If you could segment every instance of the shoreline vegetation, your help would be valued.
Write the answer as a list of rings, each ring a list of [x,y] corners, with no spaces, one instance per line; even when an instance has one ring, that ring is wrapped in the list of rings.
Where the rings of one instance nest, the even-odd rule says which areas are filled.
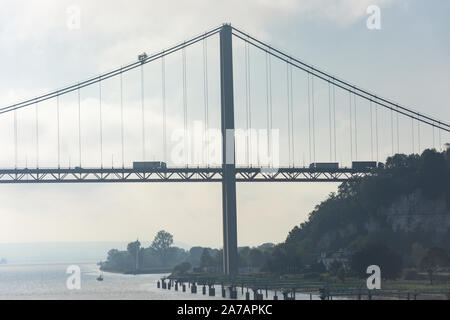
[[[239,274],[248,277],[248,285],[252,285],[252,281],[263,281],[261,277],[274,283],[283,279],[295,279],[294,283],[299,290],[303,284],[313,283],[324,288],[330,285],[342,288],[366,288],[367,270],[368,265],[378,265],[381,270],[381,277],[387,291],[396,294],[408,293],[416,298],[423,293],[450,298],[450,144],[446,151],[426,150],[420,155],[414,154],[410,155],[398,154],[388,158],[383,166],[375,169],[372,174],[354,181],[344,182],[309,214],[308,220],[295,227],[289,232],[285,241],[278,244],[267,243],[257,247],[242,247],[238,248]],[[181,281],[202,281],[206,284],[205,279],[222,279],[222,249],[194,247],[187,251],[173,246],[173,236],[165,231],[159,231],[149,248],[141,248],[139,241],[129,243],[127,251],[109,250],[107,260],[101,264],[101,270],[128,273],[144,273],[159,269],[171,270],[171,279]]]

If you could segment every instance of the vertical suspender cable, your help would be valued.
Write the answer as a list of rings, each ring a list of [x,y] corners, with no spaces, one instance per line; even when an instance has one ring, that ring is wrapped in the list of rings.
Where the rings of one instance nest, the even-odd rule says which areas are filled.
[[[290,90],[289,71],[289,63],[286,63],[286,74],[287,80],[286,84],[287,90],[287,97],[288,117],[288,154],[289,158],[288,162],[290,168],[291,165],[291,131],[290,112],[291,107],[290,104]]]
[[[209,94],[208,83],[208,62],[207,39],[206,37],[203,41],[203,54],[204,76],[204,115],[205,119],[204,120],[205,124],[204,125],[204,143],[206,143],[206,163],[208,167],[209,165],[209,139],[208,135],[209,115],[209,99],[208,92]]]
[[[81,103],[80,94],[80,90],[79,86],[77,90],[78,104],[78,135],[79,161],[79,165],[81,169],[82,163],[82,156],[81,137]]]
[[[370,136],[371,154],[371,159],[373,162],[374,157],[373,142],[373,115],[372,100],[369,100],[370,110]]]
[[[434,150],[435,148],[435,130],[434,126],[432,126],[432,133],[433,145]],[[433,121],[433,125],[434,125],[435,124]]]
[[[266,52],[268,56],[268,74],[267,72],[268,78],[268,145],[269,151],[268,155],[270,156],[270,165],[273,165],[273,161],[272,146],[273,142],[271,137],[272,133],[273,122],[271,121],[273,120],[272,116],[272,86],[271,65],[271,56],[270,54]]]
[[[311,75],[308,71],[307,77],[308,85],[308,135],[309,155],[309,161],[311,165],[313,163],[312,158],[312,150],[311,131],[311,99],[310,80]]]
[[[248,96],[249,102],[248,100],[249,116],[249,122],[250,138],[250,142],[252,157],[252,163],[253,161],[253,147],[252,120],[252,112],[251,85],[251,69],[250,50],[250,46],[248,46]],[[256,151],[256,162],[259,167],[259,153],[260,152]],[[257,144],[258,142],[256,140],[256,150],[258,150],[258,146]]]
[[[399,129],[399,116],[398,109],[397,107],[396,117],[397,129],[396,127],[397,139],[397,152],[399,155],[400,151],[400,146]]]
[[[418,133],[418,152],[420,156],[421,150],[421,137],[420,126],[420,122],[418,119],[417,123]]]
[[[252,122],[252,109],[251,102],[252,104],[251,95],[251,68],[250,53],[250,49],[247,41],[247,48],[248,62],[247,66],[248,70],[248,119],[250,142],[250,147],[252,166],[253,164],[253,147]],[[256,159],[259,166],[259,154],[258,151],[256,156],[258,158]]]
[[[60,167],[60,118],[59,101],[59,93],[56,98],[57,100],[57,139],[58,157],[58,170]]]
[[[14,113],[14,151],[14,157],[15,169],[17,169],[18,161],[18,139],[17,120],[17,111],[15,108]]]
[[[311,82],[312,88],[312,123],[313,147],[313,158],[314,164],[316,161],[316,155],[315,136],[315,100],[314,81],[314,77],[312,77],[312,84]]]
[[[334,161],[337,162],[337,152],[336,135],[336,98],[335,91],[335,87],[333,84],[333,121],[334,141]]]
[[[141,107],[142,127],[142,156],[144,162],[146,160],[145,145],[145,104],[144,79],[144,73],[143,62],[141,65]]]
[[[36,167],[38,170],[39,166],[39,111],[38,103],[36,101],[35,108],[35,120],[36,138]]]
[[[290,66],[290,89],[291,109],[291,113],[290,117],[291,121],[291,131],[292,139],[291,137],[292,149],[292,163],[294,168],[295,166],[295,144],[294,125],[294,107],[293,88],[292,68],[292,66]]]
[[[376,142],[376,161],[378,164],[379,160],[379,146],[378,129],[378,105],[376,102],[375,107],[375,124]]]
[[[246,145],[247,153],[246,157],[247,163],[248,166],[252,166],[252,160],[253,160],[251,156],[251,146],[250,148],[251,142],[250,120],[249,109],[249,65],[249,46],[248,42],[245,42],[245,96],[246,100],[245,104],[246,108],[246,129],[247,133],[246,138]]]
[[[329,140],[330,162],[332,162],[332,127],[331,120],[332,116],[331,107],[331,84],[329,80],[328,85],[328,100],[329,126]]]
[[[184,148],[185,154],[186,166],[188,166],[188,158],[189,158],[188,154],[187,127],[187,95],[186,74],[186,51],[185,47],[183,47],[182,52],[182,69],[183,75],[182,73],[183,79],[183,106],[184,128]]]
[[[162,72],[162,97],[163,117],[163,154],[164,162],[167,162],[167,141],[166,134],[167,130],[166,125],[166,95],[165,90],[166,92],[165,85],[166,80],[165,77],[165,56],[163,56],[161,60],[162,66],[161,64]]]
[[[353,143],[352,128],[353,124],[352,123],[352,100],[351,91],[349,91],[349,103],[350,121],[350,151],[351,161],[353,161]]]
[[[391,109],[391,138],[392,151],[392,155],[394,155],[395,151],[394,150],[394,123],[393,114],[393,110]]]
[[[353,95],[354,99],[354,114],[355,138],[355,159],[357,162],[358,158],[358,147],[357,124],[357,116],[356,97],[357,99],[356,95]]]
[[[411,118],[411,122],[412,138],[412,154],[416,153],[415,152],[415,148],[414,133],[415,135],[414,130],[414,122],[413,118]]]
[[[120,79],[120,106],[121,126],[121,154],[122,166],[122,170],[124,167],[124,115],[123,96],[123,75],[122,68],[121,66]]]
[[[103,137],[102,118],[102,96],[101,79],[99,82],[99,115],[100,133],[100,158],[101,168],[103,168]]]
[[[268,161],[268,166],[270,166],[270,134],[271,134],[269,130],[270,125],[269,120],[270,115],[269,96],[269,68],[268,63],[269,55],[267,51],[266,50],[265,57],[265,66],[266,86],[266,113],[267,119],[266,117],[267,137],[267,155],[269,160]]]

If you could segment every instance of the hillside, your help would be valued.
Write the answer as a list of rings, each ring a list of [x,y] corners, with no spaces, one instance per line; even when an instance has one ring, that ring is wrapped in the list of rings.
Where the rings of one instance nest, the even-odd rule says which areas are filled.
[[[400,256],[404,266],[414,266],[414,261],[418,261],[426,248],[438,247],[450,252],[450,148],[446,151],[441,153],[431,150],[425,150],[422,155],[408,155],[398,154],[386,160],[385,168],[377,169],[373,174],[355,181],[342,183],[339,187],[337,193],[330,194],[328,198],[317,206],[306,221],[290,231],[285,242],[276,247],[268,269],[272,271],[287,272],[285,268],[302,268],[306,265],[316,263],[319,256],[346,251],[348,256],[366,246],[374,243],[385,246]]]

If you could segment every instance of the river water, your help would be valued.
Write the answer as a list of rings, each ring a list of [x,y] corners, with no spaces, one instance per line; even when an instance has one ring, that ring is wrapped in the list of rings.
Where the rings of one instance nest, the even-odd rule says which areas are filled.
[[[157,282],[165,274],[137,275],[127,275],[103,272],[104,281],[96,281],[100,273],[97,264],[77,264],[80,268],[80,289],[68,289],[67,281],[71,274],[66,272],[70,264],[43,264],[41,265],[0,265],[0,300],[11,299],[81,299],[96,300],[119,299],[132,299],[141,300],[146,299],[173,300],[186,299],[190,300],[223,299],[221,295],[220,286],[216,286],[216,297],[211,297],[203,294],[200,286],[197,294],[191,294],[188,288],[186,292],[172,290],[157,289]],[[296,294],[296,298],[301,300],[310,299],[309,295]],[[269,292],[268,298],[264,294],[264,299],[273,299],[273,292]],[[238,299],[245,299],[239,288],[238,293]]]

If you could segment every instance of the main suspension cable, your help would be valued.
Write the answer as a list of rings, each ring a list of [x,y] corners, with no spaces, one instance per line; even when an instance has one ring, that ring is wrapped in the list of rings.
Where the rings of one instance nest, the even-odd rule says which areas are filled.
[[[376,95],[369,92],[338,78],[315,68],[311,65],[305,63],[265,43],[234,27],[232,27],[234,31],[233,35],[242,40],[247,41],[252,45],[266,52],[270,50],[270,54],[285,62],[289,61],[294,66],[304,71],[312,74],[322,80],[329,81],[330,76],[335,81],[340,83],[333,83],[342,89],[349,91],[367,100],[374,99],[378,100],[377,104],[389,109],[395,109],[393,108],[404,110],[399,112],[409,117],[413,117],[422,122],[432,125],[435,125],[429,121],[435,121],[441,129],[450,132],[450,124],[437,120],[414,111],[386,99],[378,97]],[[411,114],[404,113],[406,112]]]
[[[120,73],[129,71],[142,65],[156,60],[168,55],[176,52],[194,44],[206,38],[214,35],[220,31],[222,27],[217,27],[205,33],[197,36],[187,41],[178,44],[150,56],[141,61],[133,62],[123,67],[98,75],[76,84],[70,85],[54,91],[29,99],[1,108],[0,109],[0,114],[1,114],[25,107],[30,105],[54,98],[58,95],[66,94],[82,88],[110,78],[119,75]]]

